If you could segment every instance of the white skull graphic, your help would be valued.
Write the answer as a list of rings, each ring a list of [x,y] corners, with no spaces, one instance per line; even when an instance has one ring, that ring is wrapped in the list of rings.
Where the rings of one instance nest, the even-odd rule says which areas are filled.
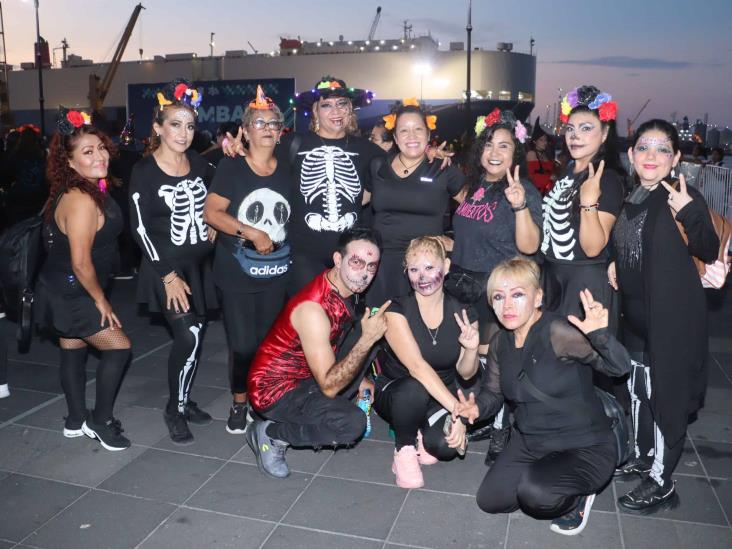
[[[287,200],[280,194],[268,188],[261,188],[250,193],[240,204],[237,215],[239,221],[267,233],[271,240],[276,243],[284,241],[286,237],[285,225],[290,216],[291,208]]]

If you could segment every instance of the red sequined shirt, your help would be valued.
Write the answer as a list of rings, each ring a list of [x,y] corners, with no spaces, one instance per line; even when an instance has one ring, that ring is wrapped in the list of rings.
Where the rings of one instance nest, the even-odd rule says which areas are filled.
[[[315,278],[289,301],[281,312],[259,348],[251,365],[248,377],[248,399],[254,409],[259,411],[266,410],[278,401],[283,395],[297,387],[302,381],[313,377],[305,357],[299,336],[291,322],[291,314],[297,306],[306,301],[318,303],[326,313],[331,326],[329,338],[331,346],[335,352],[336,345],[345,327],[353,319],[350,310],[326,277],[327,270]]]

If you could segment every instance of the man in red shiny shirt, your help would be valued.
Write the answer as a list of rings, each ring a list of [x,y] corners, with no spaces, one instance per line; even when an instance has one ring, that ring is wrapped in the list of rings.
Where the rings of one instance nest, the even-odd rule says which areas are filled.
[[[382,337],[386,329],[384,313],[390,302],[385,303],[375,315],[365,315],[361,322],[361,335],[351,350],[340,361],[336,357],[338,342],[354,316],[347,301],[353,294],[364,293],[378,269],[380,254],[378,233],[365,229],[352,229],[341,234],[338,250],[333,253],[334,266],[317,276],[288,302],[259,348],[251,366],[248,378],[248,395],[250,404],[260,417],[247,430],[247,440],[255,455],[260,470],[270,476],[281,479],[290,475],[284,454],[288,446],[305,447],[334,446],[353,443],[361,437],[365,429],[366,419],[362,411],[340,393],[362,372],[363,362],[374,344]]]

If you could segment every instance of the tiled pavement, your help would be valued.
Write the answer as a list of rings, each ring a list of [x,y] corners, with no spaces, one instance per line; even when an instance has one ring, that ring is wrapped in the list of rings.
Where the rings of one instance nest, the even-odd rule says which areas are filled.
[[[681,506],[646,518],[619,511],[614,500],[631,485],[614,481],[598,496],[587,531],[573,539],[551,533],[546,522],[536,521],[518,512],[508,516],[486,516],[475,506],[474,493],[485,471],[482,442],[472,446],[465,460],[425,467],[426,488],[407,492],[394,486],[390,467],[392,448],[385,424],[376,418],[373,435],[353,449],[334,452],[288,451],[288,460],[294,472],[288,480],[276,481],[260,475],[243,437],[226,434],[224,428],[229,402],[225,342],[221,324],[213,322],[206,336],[203,358],[194,393],[195,400],[217,418],[212,426],[192,428],[196,439],[192,445],[181,447],[170,444],[161,416],[166,394],[165,365],[170,343],[164,329],[137,315],[132,302],[132,282],[118,282],[112,299],[134,344],[134,359],[119,395],[116,411],[134,445],[127,451],[111,454],[87,438],[65,439],[61,433],[65,405],[58,381],[56,348],[48,342],[34,341],[30,354],[18,355],[11,349],[10,373],[11,397],[0,401],[0,547],[97,548],[109,547],[364,548],[533,547],[654,548],[732,548],[732,291],[712,306],[711,360],[707,404],[690,433],[676,477]],[[93,400],[95,359],[90,356],[88,397]],[[0,326],[10,342],[12,326],[3,320]]]

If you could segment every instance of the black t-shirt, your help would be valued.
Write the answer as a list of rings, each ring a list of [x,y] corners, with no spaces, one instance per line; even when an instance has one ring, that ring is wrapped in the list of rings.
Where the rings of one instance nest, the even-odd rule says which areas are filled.
[[[203,212],[211,166],[198,154],[190,150],[186,152],[190,165],[190,173],[180,176],[170,176],[161,170],[153,155],[146,156],[133,166],[129,190],[132,234],[146,258],[161,278],[174,270],[174,263],[197,263],[212,250],[212,245],[208,240],[208,228],[203,219]]]
[[[282,249],[287,245],[288,223],[291,216],[290,200],[292,188],[287,167],[284,162],[279,162],[274,172],[268,176],[261,176],[253,172],[243,157],[231,158],[225,157],[219,162],[213,182],[209,191],[229,200],[226,212],[244,224],[266,232],[278,249]],[[267,256],[256,255],[258,267],[252,262],[241,263],[238,258],[246,251],[242,249],[244,241],[238,237],[219,232],[217,236],[214,264],[214,279],[217,286],[227,291],[240,292],[257,292],[276,284],[284,284],[287,270],[281,267],[289,266],[289,258],[282,261],[283,265],[279,268],[262,269],[267,261]],[[256,269],[266,275],[252,276],[250,269]],[[250,256],[255,256],[254,251],[250,251]]]
[[[464,183],[464,176],[456,167],[450,166],[443,170],[439,170],[439,161],[431,163],[424,162],[411,174],[403,179],[396,174],[391,165],[392,155],[388,159],[376,160],[372,169],[371,187],[367,189],[371,192],[371,204],[374,214],[373,227],[381,233],[384,250],[397,251],[404,251],[413,238],[426,235],[441,235],[444,230],[444,216],[448,208],[450,198],[460,192]]]
[[[369,168],[372,157],[383,155],[384,151],[364,138],[349,136],[339,139],[325,139],[312,132],[304,134],[292,134],[285,137],[277,148],[278,159],[289,163],[293,179],[292,208],[290,242],[294,252],[328,258],[336,249],[338,240],[341,233],[359,223],[364,189],[368,188],[370,175]]]
[[[460,303],[453,297],[448,294],[444,294],[443,305],[443,319],[440,325],[434,330],[428,329],[421,316],[415,294],[411,292],[409,295],[395,298],[390,305],[388,312],[400,314],[405,317],[422,356],[432,367],[446,385],[452,384],[456,377],[456,367],[461,351],[461,347],[458,341],[460,330],[454,318],[454,312],[462,316],[462,309],[466,310],[470,322],[477,321],[477,314],[471,306]],[[382,366],[382,374],[389,379],[397,379],[410,376],[408,369],[399,362],[392,350],[387,353],[387,359]]]
[[[543,238],[540,251],[548,258],[567,261],[588,259],[579,242],[580,221],[579,202],[575,199],[578,195],[581,185],[586,179],[587,171],[577,174],[572,173],[573,165],[570,165],[569,170],[544,197],[543,206]],[[619,173],[611,169],[605,169],[600,182],[600,194],[598,210],[617,217],[622,207],[624,192],[623,179]],[[608,254],[606,249],[597,257],[606,258]]]
[[[456,265],[475,272],[490,273],[499,262],[519,254],[516,245],[516,216],[505,196],[506,180],[494,183],[482,181],[480,186],[457,208],[453,217],[453,226],[455,238],[452,260]],[[526,202],[532,218],[537,227],[542,227],[541,196],[530,181],[520,180],[525,192]]]

